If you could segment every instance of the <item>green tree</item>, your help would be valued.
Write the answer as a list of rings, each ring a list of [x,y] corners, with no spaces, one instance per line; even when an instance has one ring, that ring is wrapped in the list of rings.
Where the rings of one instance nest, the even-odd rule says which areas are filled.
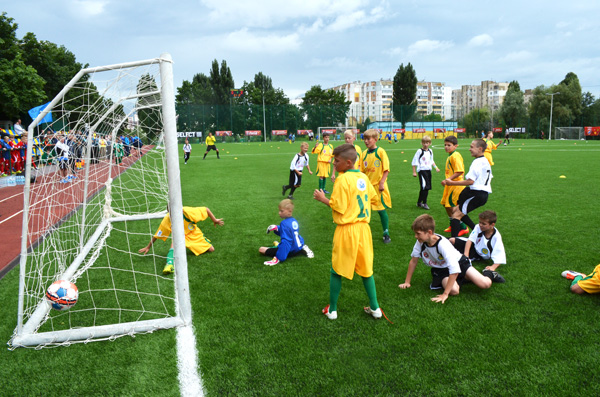
[[[332,90],[323,90],[320,85],[311,86],[311,89],[305,93],[301,107],[306,119],[306,126],[316,132],[320,126],[335,126],[344,123],[350,106],[351,102],[346,100],[343,93]]]
[[[368,130],[368,125],[372,122],[368,116],[362,123],[357,123],[357,127],[359,130],[364,132],[367,128]]]
[[[476,108],[463,117],[462,124],[467,130],[467,135],[473,135],[474,137],[476,131],[480,131],[488,129],[490,121],[490,114],[489,109],[485,108]],[[480,136],[477,136],[478,139]]]
[[[150,138],[153,142],[163,129],[158,126],[161,119],[160,106],[156,106],[162,102],[159,94],[151,94],[139,98],[136,105],[139,125],[143,135]],[[150,74],[144,74],[140,79],[137,86],[137,93],[147,93],[159,90],[158,89],[155,79]]]
[[[13,59],[0,58],[0,119],[10,119],[14,120],[21,117],[26,114],[27,110],[42,104],[47,98],[44,92],[44,81],[36,72],[34,68],[25,64],[19,52]]]
[[[587,92],[582,95],[582,126],[600,126],[600,99],[596,100],[590,92]]]
[[[518,81],[512,81],[509,85],[507,92],[502,105],[501,106],[499,112],[507,127],[518,127],[525,121],[527,114],[527,109],[524,103],[524,95],[520,88]]]
[[[194,75],[191,82],[184,79],[181,87],[178,88],[176,98],[176,107],[178,116],[178,131],[201,131],[206,130],[207,124],[211,125],[209,120],[213,120],[212,114],[213,92],[210,80],[204,73]]]
[[[13,59],[21,52],[19,48],[18,41],[16,36],[16,32],[18,28],[18,24],[14,22],[13,18],[8,17],[6,12],[2,12],[0,16],[0,59]]]
[[[431,113],[431,114],[423,116],[422,119],[422,121],[427,121],[432,122],[443,121],[441,115],[433,113]]]
[[[406,122],[409,121],[416,111],[417,103],[416,92],[417,94],[417,78],[416,73],[412,65],[409,62],[405,67],[402,63],[399,67],[394,77],[393,86],[393,93],[394,119],[402,122],[402,128],[405,128]]]

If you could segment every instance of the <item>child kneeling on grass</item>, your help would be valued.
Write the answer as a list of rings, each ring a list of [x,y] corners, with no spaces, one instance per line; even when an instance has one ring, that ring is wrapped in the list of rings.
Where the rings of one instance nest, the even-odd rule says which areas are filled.
[[[450,295],[459,295],[460,287],[467,280],[472,282],[478,287],[484,289],[490,288],[492,284],[492,274],[483,275],[474,268],[467,257],[459,253],[446,238],[435,233],[435,221],[429,214],[423,214],[415,219],[411,227],[417,240],[413,248],[405,281],[399,288],[406,289],[411,287],[410,282],[420,257],[426,265],[431,267],[432,280],[430,289],[444,289],[443,293],[430,299],[434,301],[444,303]],[[497,272],[496,277],[502,277]]]
[[[333,152],[334,158],[334,168],[340,174],[336,180],[330,200],[325,196],[325,192],[321,189],[314,192],[315,199],[331,207],[332,211],[333,221],[337,224],[333,239],[332,266],[330,273],[330,291],[329,304],[321,311],[330,319],[334,321],[337,317],[337,303],[341,290],[342,276],[352,281],[355,272],[362,277],[369,300],[369,306],[364,307],[364,311],[377,319],[382,318],[382,311],[378,304],[375,284],[373,276],[373,247],[371,230],[369,225],[371,213],[371,207],[379,197],[368,177],[354,167],[357,156],[354,146],[350,144],[339,145]]]
[[[586,276],[585,274],[570,270],[562,271],[562,276],[570,280],[573,280],[570,287],[570,291],[576,294],[596,294],[600,293],[600,264],[597,265],[592,273]]]
[[[313,258],[314,254],[304,242],[303,238],[299,235],[299,225],[296,219],[292,217],[294,206],[293,201],[289,199],[283,199],[279,205],[279,216],[283,219],[279,226],[273,224],[267,227],[267,234],[272,231],[281,238],[281,242],[272,247],[260,247],[259,252],[264,255],[273,257],[272,260],[263,262],[265,265],[272,266],[284,261],[289,257],[291,257],[302,254],[309,258]]]
[[[213,252],[214,248],[211,243],[195,223],[210,218],[215,226],[224,226],[224,219],[217,219],[207,207],[185,207],[184,205],[183,210],[185,241],[185,246],[197,256],[206,252]],[[137,252],[145,255],[150,249],[155,241],[159,239],[166,241],[167,237],[171,234],[171,220],[168,212],[161,222],[160,226],[148,245]],[[167,256],[167,262],[163,270],[163,274],[170,274],[174,272],[174,261],[173,242]],[[166,210],[169,212],[169,206]]]

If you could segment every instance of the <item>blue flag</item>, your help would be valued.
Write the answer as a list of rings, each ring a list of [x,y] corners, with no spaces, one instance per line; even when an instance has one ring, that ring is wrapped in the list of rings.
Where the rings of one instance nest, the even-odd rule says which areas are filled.
[[[29,110],[28,113],[32,119],[33,120],[47,107],[50,102],[47,103],[37,107],[35,107]],[[52,114],[51,112],[48,112],[44,118],[40,121],[40,125],[42,123],[50,123],[53,121]]]

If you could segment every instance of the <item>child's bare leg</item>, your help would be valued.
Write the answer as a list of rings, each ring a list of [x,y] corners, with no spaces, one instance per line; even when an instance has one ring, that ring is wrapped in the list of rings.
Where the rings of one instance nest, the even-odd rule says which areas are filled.
[[[467,271],[465,275],[466,279],[471,281],[478,287],[482,289],[486,289],[490,288],[492,284],[492,280],[488,277],[484,276],[472,266],[467,269]]]
[[[263,255],[266,255],[266,252],[269,247],[260,247],[259,249],[259,253]]]
[[[587,293],[576,283],[578,282],[574,282],[571,286],[570,289],[573,293],[581,295]]]
[[[454,296],[459,294],[460,290],[459,284],[455,282],[449,294],[450,295]],[[445,291],[448,281],[448,277],[445,277],[442,281],[442,285]]]

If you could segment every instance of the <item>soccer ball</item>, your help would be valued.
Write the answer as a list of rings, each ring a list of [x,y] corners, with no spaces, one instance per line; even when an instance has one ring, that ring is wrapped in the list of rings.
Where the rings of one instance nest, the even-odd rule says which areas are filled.
[[[48,288],[46,293],[46,297],[50,302],[53,309],[61,311],[62,310],[67,310],[76,304],[78,299],[78,290],[76,285],[69,281],[63,280],[59,280],[52,283]]]

